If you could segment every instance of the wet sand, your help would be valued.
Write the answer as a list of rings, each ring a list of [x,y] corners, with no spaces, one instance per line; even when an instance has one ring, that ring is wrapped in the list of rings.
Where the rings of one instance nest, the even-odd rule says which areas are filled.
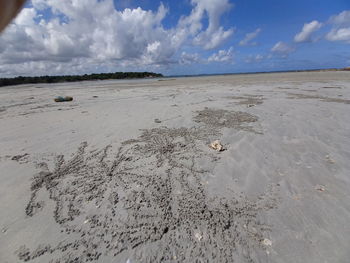
[[[38,84],[0,88],[0,262],[261,262],[348,262],[350,238],[350,72],[304,72],[162,79],[127,81],[103,81],[45,85]],[[52,101],[57,96],[73,96],[75,101],[59,103]],[[225,150],[219,152],[212,149],[210,143],[219,139]]]

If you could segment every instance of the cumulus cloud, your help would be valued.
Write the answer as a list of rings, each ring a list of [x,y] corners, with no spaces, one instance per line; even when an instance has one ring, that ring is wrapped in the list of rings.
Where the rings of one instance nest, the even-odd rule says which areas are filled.
[[[304,24],[304,25],[301,32],[299,32],[296,36],[295,34],[294,41],[297,43],[307,42],[311,42],[312,40],[312,34],[317,31],[322,27],[322,23],[319,22],[315,20],[311,22]]]
[[[329,20],[330,23],[334,25],[330,32],[326,35],[326,39],[330,41],[343,41],[349,43],[350,43],[350,10],[349,10],[341,12],[337,15],[332,16]]]
[[[250,42],[258,36],[261,31],[260,27],[259,29],[258,27],[254,32],[248,33],[245,35],[244,39],[239,42],[239,45],[242,46],[252,45],[253,46],[257,44],[256,42]]]
[[[180,64],[187,65],[193,64],[201,62],[201,59],[199,54],[197,53],[189,54],[191,53],[182,52],[180,59]]]
[[[220,50],[216,53],[212,54],[208,59],[208,62],[218,62],[233,63],[234,61],[234,51],[233,47],[232,47],[227,50]]]
[[[329,20],[331,24],[346,26],[350,26],[350,10],[346,10],[336,15],[332,16]]]
[[[333,29],[326,35],[326,39],[330,41],[345,41],[349,43],[350,43],[350,27],[348,28]]]
[[[250,55],[246,58],[245,62],[248,63],[258,63],[265,59],[265,57],[263,55],[259,54],[255,55]]]
[[[202,46],[205,49],[212,49],[216,48],[229,38],[234,32],[233,28],[226,30],[220,25],[220,18],[225,12],[229,11],[232,7],[228,0],[192,0],[191,3],[195,6],[191,14],[187,17],[182,19],[181,24],[189,27],[191,33],[195,35],[193,42],[196,45]],[[208,27],[204,31],[200,31],[203,26],[202,21],[204,18],[206,14],[208,18]]]
[[[224,29],[220,24],[220,19],[223,14],[232,7],[228,0],[192,0],[193,10],[188,16],[182,16],[176,25],[171,28],[164,28],[163,21],[169,11],[162,3],[156,11],[144,10],[140,8],[117,11],[112,0],[73,0],[69,1],[53,0],[32,0],[30,5],[22,11],[15,20],[0,37],[0,72],[4,75],[30,75],[51,74],[65,74],[106,71],[114,71],[132,68],[136,69],[146,65],[148,69],[180,62],[189,61],[189,56],[179,55],[183,46],[192,43],[204,49],[209,49],[218,47],[233,34],[233,29]],[[208,28],[203,28],[203,21],[206,16],[209,20]]]
[[[283,57],[286,57],[295,50],[293,47],[281,41],[279,42],[278,42],[272,47],[271,52],[273,52],[275,54],[279,55]]]

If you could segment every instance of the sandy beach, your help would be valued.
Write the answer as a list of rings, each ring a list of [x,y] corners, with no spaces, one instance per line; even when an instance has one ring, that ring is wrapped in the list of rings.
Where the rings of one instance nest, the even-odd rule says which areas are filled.
[[[126,262],[267,262],[314,263],[327,262],[348,263],[350,255],[350,72],[339,71],[235,75],[180,78],[25,85],[0,88],[0,262]],[[54,102],[55,96],[72,96],[74,101],[58,103]],[[223,147],[222,151],[213,150],[209,144],[218,139]]]

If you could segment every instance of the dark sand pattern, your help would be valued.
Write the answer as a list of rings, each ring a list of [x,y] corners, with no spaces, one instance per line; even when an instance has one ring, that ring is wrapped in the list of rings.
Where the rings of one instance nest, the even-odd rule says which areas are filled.
[[[336,86],[329,86],[325,87],[322,88],[326,89],[342,89],[342,87]]]
[[[255,128],[246,124],[257,122],[258,118],[251,114],[245,112],[237,111],[230,111],[221,109],[217,109],[205,108],[204,110],[198,111],[196,116],[194,118],[195,122],[204,124],[206,127],[217,131],[223,128],[232,128],[237,130],[241,130],[260,134],[262,133],[254,129]]]
[[[16,155],[11,158],[11,160],[17,161],[20,162],[28,162],[28,158],[29,154],[27,153],[23,153],[25,154]]]
[[[242,105],[258,105],[263,104],[264,99],[263,96],[259,95],[246,95],[242,96],[234,96],[228,97],[231,99],[238,100],[237,104]]]
[[[289,93],[288,96],[289,99],[319,99],[320,101],[327,102],[334,102],[339,103],[350,104],[350,100],[346,99],[334,98],[317,95],[309,95],[303,94]]]
[[[55,244],[43,244],[32,251],[26,246],[20,247],[17,252],[19,260],[28,261],[49,253],[54,262],[77,262],[96,261],[106,257],[115,257],[116,262],[125,262],[129,259],[134,262],[234,262],[236,258],[249,262],[258,262],[256,253],[263,249],[263,242],[268,227],[259,221],[259,214],[275,207],[277,200],[272,188],[255,200],[250,200],[243,195],[234,193],[226,199],[209,197],[201,179],[211,171],[202,170],[197,164],[199,159],[211,162],[219,158],[217,154],[204,147],[206,138],[215,134],[220,128],[225,127],[247,130],[241,123],[258,121],[256,117],[243,112],[233,112],[206,109],[198,113],[195,119],[205,124],[205,128],[184,128],[170,129],[166,127],[144,130],[139,138],[124,142],[115,154],[110,145],[99,151],[87,151],[88,147],[87,143],[82,143],[75,155],[67,161],[60,155],[56,160],[56,165],[53,171],[42,165],[43,171],[33,178],[31,189],[32,194],[26,210],[28,216],[39,216],[45,204],[39,198],[40,192],[48,192],[51,200],[55,202],[54,218],[68,237],[64,240]],[[227,118],[225,124],[218,123],[223,117]]]
[[[277,89],[286,90],[299,89],[297,88],[293,88],[295,87],[291,88],[293,87],[277,87]]]

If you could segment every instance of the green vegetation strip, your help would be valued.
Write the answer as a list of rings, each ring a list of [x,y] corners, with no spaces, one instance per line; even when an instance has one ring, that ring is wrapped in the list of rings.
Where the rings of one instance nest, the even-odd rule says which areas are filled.
[[[24,84],[47,83],[71,82],[91,80],[96,80],[119,79],[125,79],[148,78],[154,78],[163,77],[163,75],[161,74],[150,72],[116,72],[114,73],[106,73],[94,74],[76,75],[54,76],[49,76],[27,77],[20,76],[13,78],[0,78],[0,87],[2,86],[17,85]]]

